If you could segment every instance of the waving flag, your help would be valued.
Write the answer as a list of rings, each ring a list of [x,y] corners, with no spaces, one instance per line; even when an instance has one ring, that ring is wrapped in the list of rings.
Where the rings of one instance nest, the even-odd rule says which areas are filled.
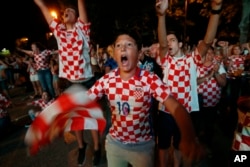
[[[81,85],[74,85],[69,88],[61,95],[50,105],[41,112],[35,119],[27,131],[25,138],[25,142],[30,150],[30,154],[33,155],[38,152],[40,147],[44,146],[52,142],[56,138],[62,136],[65,131],[89,130],[91,129],[100,131],[101,133],[105,130],[106,122],[101,109],[98,103],[92,100],[88,97],[87,92]]]

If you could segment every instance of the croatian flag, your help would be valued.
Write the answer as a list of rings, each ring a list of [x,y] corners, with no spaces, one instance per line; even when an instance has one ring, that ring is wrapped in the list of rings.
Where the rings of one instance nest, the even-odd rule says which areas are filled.
[[[50,105],[43,110],[34,120],[29,128],[26,133],[25,142],[29,148],[30,154],[33,155],[37,153],[41,147],[46,145],[52,142],[56,138],[62,136],[65,131],[90,130],[98,130],[101,134],[104,130],[106,125],[106,121],[103,115],[103,113],[98,103],[92,100],[88,97],[86,89],[79,85],[74,85],[69,88],[61,95]]]

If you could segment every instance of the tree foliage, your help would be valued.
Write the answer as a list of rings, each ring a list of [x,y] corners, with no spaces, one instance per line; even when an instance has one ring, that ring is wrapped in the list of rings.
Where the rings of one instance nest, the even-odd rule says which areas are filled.
[[[155,0],[127,0],[123,2],[115,0],[86,0],[88,15],[92,25],[91,33],[93,42],[102,46],[108,46],[112,41],[112,35],[115,30],[121,28],[126,28],[133,29],[139,33],[146,45],[157,41],[157,36],[156,32],[157,24],[157,19],[155,11]],[[195,43],[202,38],[205,32],[207,24],[210,8],[210,0],[169,0],[170,5],[167,14],[168,23],[172,26],[181,26],[185,32],[186,36],[190,36],[191,43]],[[223,7],[220,24],[218,30],[218,37],[229,38],[237,38],[239,33],[238,26],[241,16],[241,11],[242,7],[241,0],[223,0]],[[57,0],[65,3],[73,0]]]

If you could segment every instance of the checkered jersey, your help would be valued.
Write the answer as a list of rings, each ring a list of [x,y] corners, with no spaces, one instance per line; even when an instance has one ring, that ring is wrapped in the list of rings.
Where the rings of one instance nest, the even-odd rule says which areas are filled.
[[[11,103],[12,102],[8,100],[4,95],[0,93],[0,113],[6,110],[6,108],[8,108]]]
[[[34,101],[33,100],[32,105],[41,107],[42,111],[43,110],[48,106],[54,102],[54,99],[53,99],[46,103],[43,99],[39,99]]]
[[[237,57],[233,56],[232,56],[228,57],[228,59],[229,69],[228,67],[229,71],[229,72],[233,72],[238,70],[239,69],[244,68],[244,64],[245,58],[242,56]]]
[[[238,109],[238,126],[235,132],[232,147],[232,149],[238,151],[249,151],[250,149],[250,112],[243,112]]]
[[[89,129],[98,130],[102,134],[106,126],[106,121],[104,117],[101,109],[98,103],[92,100],[87,96],[87,92],[85,88],[78,84],[74,84],[65,91],[52,103],[48,106],[36,117],[27,131],[24,140],[29,149],[30,155],[35,155],[40,149],[46,145],[50,144],[57,138],[62,136],[65,131],[75,131]]]
[[[33,57],[34,55],[34,60],[36,63],[36,70],[49,69],[49,56],[51,55],[51,51],[49,50],[45,50],[41,52],[42,53],[36,54],[34,52]]]
[[[198,85],[198,93],[201,94],[202,94],[203,100],[203,106],[206,107],[213,107],[217,105],[220,100],[221,96],[221,88],[218,84],[215,78],[213,77],[209,79],[209,80],[202,83]],[[209,74],[210,71],[213,70],[214,64],[209,65],[211,66],[203,66],[205,65],[198,66],[197,71],[197,76],[199,77],[203,77]],[[221,65],[220,68],[222,68]]]
[[[165,101],[168,97],[170,92],[169,88],[159,79],[157,75],[144,70],[137,69],[136,75],[127,81],[122,80],[119,74],[119,69],[116,69],[109,73],[105,75],[97,81],[93,87],[89,89],[89,97],[93,99],[99,98],[106,94],[111,106],[112,118],[112,126],[109,131],[110,135],[114,138],[122,142],[127,143],[133,143],[145,141],[151,139],[150,127],[149,120],[149,109],[151,104],[151,100],[152,96],[161,102]]]
[[[66,28],[63,24],[59,24],[55,19],[50,25],[50,28],[56,38],[58,43],[59,59],[59,77],[62,77],[72,81],[82,80],[90,78],[93,76],[92,70],[91,68],[90,57],[89,52],[90,54],[90,23],[84,23],[78,19],[73,30],[66,30]]]
[[[198,110],[199,106],[198,105],[198,100],[197,93],[197,89],[196,78],[197,80],[196,71],[196,66],[195,62],[200,62],[201,59],[199,55],[191,56],[193,55],[185,55],[181,57],[178,58],[170,56],[171,55],[166,55],[160,62],[160,64],[163,69],[164,76],[163,78],[163,82],[164,82],[171,87],[170,88],[172,94],[187,110],[189,112],[193,111]],[[169,112],[165,108],[160,102],[159,105],[159,110]],[[192,93],[192,89],[194,93],[193,95]]]

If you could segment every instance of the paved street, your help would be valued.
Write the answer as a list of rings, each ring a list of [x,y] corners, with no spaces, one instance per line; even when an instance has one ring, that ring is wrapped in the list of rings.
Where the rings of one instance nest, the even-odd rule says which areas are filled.
[[[27,149],[24,143],[24,138],[27,128],[25,128],[25,124],[29,124],[30,120],[27,113],[31,106],[27,106],[26,103],[32,100],[28,97],[33,93],[31,92],[27,93],[24,87],[16,87],[18,88],[10,89],[10,93],[12,97],[13,106],[9,109],[9,113],[11,118],[12,124],[7,131],[6,135],[1,134],[0,147],[0,166],[3,167],[70,167],[77,167],[77,144],[73,135],[68,134],[66,138],[62,137],[58,139],[48,146],[42,149],[37,155],[32,157],[27,155]],[[212,153],[212,157],[208,161],[209,166],[221,166],[226,167],[228,163],[229,151],[231,143],[231,139],[224,131],[227,127],[228,122],[223,117],[220,121],[223,126],[216,129],[216,134],[213,141],[213,145],[211,149]],[[88,143],[86,163],[85,163],[84,167],[91,167],[92,151],[91,136],[89,131],[85,131],[85,138]],[[103,148],[102,157],[102,162],[98,167],[106,167],[105,152]]]
[[[32,106],[27,106],[26,103],[32,100],[28,97],[33,93],[31,92],[27,93],[24,87],[16,87],[18,88],[11,89],[10,92],[12,98],[13,106],[8,110],[11,118],[12,123],[4,136],[1,133],[0,148],[0,166],[3,167],[66,167],[77,167],[77,144],[74,137],[71,133],[67,135],[69,137],[62,137],[58,139],[48,146],[39,151],[38,155],[32,156],[28,156],[27,152],[27,148],[24,143],[24,137],[27,130],[25,125],[31,122],[27,113]],[[90,131],[85,131],[85,138],[88,143],[87,152],[86,162],[84,167],[91,167],[92,153],[92,147],[90,135]],[[103,157],[102,162],[98,167],[105,167],[106,165],[105,154],[103,150]],[[67,141],[68,143],[65,142],[66,138],[72,141]]]

